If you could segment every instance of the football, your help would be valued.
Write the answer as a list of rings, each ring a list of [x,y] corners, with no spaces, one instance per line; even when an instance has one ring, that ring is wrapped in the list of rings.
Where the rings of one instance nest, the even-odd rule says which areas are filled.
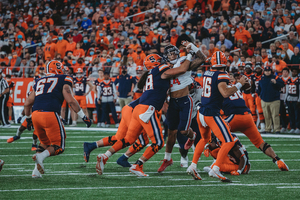
[[[251,89],[251,84],[248,80],[242,87],[241,90],[247,91]]]

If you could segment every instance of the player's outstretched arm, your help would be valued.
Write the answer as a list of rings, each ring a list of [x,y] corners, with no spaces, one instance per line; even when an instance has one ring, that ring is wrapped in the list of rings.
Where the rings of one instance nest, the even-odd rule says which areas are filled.
[[[69,85],[65,84],[63,87],[63,94],[64,98],[66,101],[70,106],[82,119],[86,124],[88,128],[89,127],[90,127],[92,123],[91,121],[83,112],[75,98],[73,96],[71,91],[71,87]]]
[[[35,99],[35,91],[33,90],[29,95],[25,102],[24,107],[24,112],[26,117],[27,125],[27,129],[30,130],[33,128],[32,120],[31,119],[32,107],[34,103]]]
[[[188,52],[192,50],[198,58],[199,59],[195,59],[192,63],[190,69],[196,68],[197,67],[206,61],[207,57],[206,56],[197,46],[190,42],[186,41],[182,41],[182,46],[183,44],[186,48]]]
[[[161,76],[162,79],[167,79],[178,76],[179,75],[184,74],[189,68],[191,61],[192,55],[190,54],[188,54],[186,60],[179,66],[181,67],[176,68],[172,68],[165,71]]]
[[[224,98],[227,98],[232,95],[239,90],[240,90],[243,85],[247,82],[247,78],[246,76],[242,76],[237,84],[236,84],[231,87],[231,85],[229,88],[226,82],[221,82],[218,84],[218,88],[221,94]]]

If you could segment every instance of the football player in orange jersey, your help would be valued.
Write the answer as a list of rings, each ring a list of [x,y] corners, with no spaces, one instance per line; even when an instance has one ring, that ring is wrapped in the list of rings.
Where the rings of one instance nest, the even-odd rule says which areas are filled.
[[[64,152],[66,134],[65,136],[65,131],[59,115],[64,98],[70,106],[82,119],[86,123],[87,127],[90,127],[92,122],[83,112],[78,103],[74,98],[71,91],[72,83],[71,77],[64,75],[62,70],[63,66],[61,62],[52,59],[46,66],[47,76],[37,80],[33,88],[33,91],[26,100],[24,106],[28,130],[31,130],[32,126],[34,126],[37,135],[40,141],[40,143],[37,149],[37,153],[32,157],[36,164],[32,174],[32,178],[40,178],[44,172],[44,167],[43,163],[44,159],[50,156],[58,155]]]
[[[231,87],[228,86],[229,80],[229,76],[225,71],[227,60],[225,54],[217,50],[213,55],[211,59],[212,69],[205,72],[203,76],[203,90],[201,100],[201,106],[197,114],[197,119],[201,135],[201,139],[196,146],[192,163],[188,168],[187,171],[188,174],[192,175],[195,180],[200,180],[202,179],[197,170],[197,164],[206,144],[207,144],[211,136],[211,131],[213,131],[216,136],[223,144],[219,152],[217,157],[216,162],[209,174],[212,177],[219,178],[223,182],[232,182],[220,173],[220,166],[224,161],[230,150],[234,145],[234,141],[229,128],[226,122],[222,119],[220,115],[220,111],[222,107],[223,100],[233,94],[238,90],[246,83],[247,79],[244,75],[237,84]],[[198,49],[193,43],[188,43],[186,47],[191,48],[195,53]]]

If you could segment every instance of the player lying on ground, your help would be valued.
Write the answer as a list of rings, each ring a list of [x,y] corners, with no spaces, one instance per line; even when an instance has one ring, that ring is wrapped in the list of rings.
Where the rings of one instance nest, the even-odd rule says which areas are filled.
[[[64,75],[62,70],[63,66],[61,62],[53,60],[46,65],[47,76],[37,80],[33,88],[33,91],[26,100],[24,107],[28,128],[34,126],[37,135],[40,141],[36,154],[32,157],[35,162],[35,167],[32,173],[32,177],[35,178],[42,177],[44,170],[43,162],[46,157],[58,155],[64,152],[66,135],[65,134],[65,130],[59,115],[61,110],[61,106],[64,99],[77,114],[81,117],[88,127],[90,127],[92,122],[83,112],[78,103],[74,98],[71,91],[72,83],[72,78],[66,75]]]
[[[229,151],[228,155],[225,160],[221,165],[220,168],[220,172],[229,173],[232,175],[248,174],[251,166],[249,160],[248,153],[245,148],[241,143],[237,136],[234,134],[232,134],[233,138],[234,138],[235,144],[233,148]],[[205,147],[204,154],[208,158],[210,154],[214,159],[216,159],[221,145],[222,145],[218,139],[212,134],[212,138],[210,143]],[[210,176],[210,172],[214,165],[214,161],[211,166],[204,167],[203,170],[209,173]]]

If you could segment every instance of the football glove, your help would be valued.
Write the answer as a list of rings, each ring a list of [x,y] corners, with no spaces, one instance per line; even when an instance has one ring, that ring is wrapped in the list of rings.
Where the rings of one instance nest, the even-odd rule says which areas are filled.
[[[85,123],[87,127],[90,127],[92,124],[92,120],[90,119],[86,116],[85,115],[82,119],[84,123]]]
[[[31,117],[30,118],[26,118],[27,124],[27,128],[30,132],[31,129],[33,129],[33,125]]]

